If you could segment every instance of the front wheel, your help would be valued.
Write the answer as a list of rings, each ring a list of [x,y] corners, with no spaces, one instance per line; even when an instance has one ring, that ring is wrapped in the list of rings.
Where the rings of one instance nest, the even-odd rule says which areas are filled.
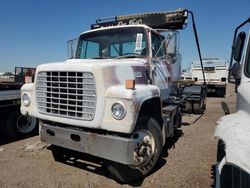
[[[110,161],[106,161],[106,164],[109,171],[114,177],[116,179],[124,183],[127,183],[135,181],[148,175],[153,170],[157,163],[160,157],[162,151],[163,143],[161,131],[160,127],[158,122],[152,118],[147,120],[145,119],[139,120],[137,126],[137,130],[132,134],[132,138],[136,138],[141,137],[141,142],[137,144],[137,148],[135,148],[134,153],[134,158],[136,161],[137,165],[134,166],[130,165],[126,165],[119,163]]]
[[[33,134],[38,133],[38,122],[36,118],[28,116],[23,116],[20,112],[19,108],[15,108],[17,109],[10,109],[6,115],[5,120],[4,126],[5,126],[6,133],[10,136],[14,138],[21,138],[26,137]]]

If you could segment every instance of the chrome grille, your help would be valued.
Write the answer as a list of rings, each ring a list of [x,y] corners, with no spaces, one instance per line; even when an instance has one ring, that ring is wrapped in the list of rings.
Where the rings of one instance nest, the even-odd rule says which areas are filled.
[[[36,98],[38,109],[40,113],[48,114],[57,116],[68,117],[78,119],[87,120],[89,121],[94,119],[96,104],[96,93],[95,80],[93,74],[89,72],[39,72],[37,77],[36,88]]]

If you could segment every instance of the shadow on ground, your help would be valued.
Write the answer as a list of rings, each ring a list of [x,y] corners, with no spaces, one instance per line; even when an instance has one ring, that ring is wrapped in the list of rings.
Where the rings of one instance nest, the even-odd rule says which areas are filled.
[[[13,138],[7,135],[0,133],[0,146],[12,143],[13,142],[20,141],[18,140],[26,139],[30,137],[32,137],[38,135],[38,133],[34,133],[24,137],[20,138]]]
[[[191,120],[190,118],[188,122],[187,122],[183,120],[182,125],[183,126],[190,126],[197,122],[206,112],[207,111],[203,112],[202,114],[192,114],[182,113],[182,116],[189,116],[193,118]]]
[[[184,134],[181,129],[177,129],[174,136],[175,137],[169,138],[166,140],[166,143],[163,149],[162,156],[163,158],[167,158],[169,154],[169,150],[172,149],[176,148],[175,147],[175,143],[177,143],[177,142]]]
[[[75,151],[57,146],[52,145],[47,148],[47,149],[51,150],[53,156],[55,160],[55,161],[81,169],[101,176],[105,176],[107,178],[115,180],[115,181],[120,184],[124,184],[123,183],[118,181],[114,178],[112,176],[109,172],[105,164],[105,160],[101,158],[87,154]],[[136,187],[141,185],[143,183],[143,179],[138,181],[130,183],[129,185],[134,186]]]
[[[14,139],[2,134],[0,134],[0,146],[13,142],[18,140],[16,139]]]
[[[224,98],[226,97],[215,93],[207,93],[207,97],[210,98]]]

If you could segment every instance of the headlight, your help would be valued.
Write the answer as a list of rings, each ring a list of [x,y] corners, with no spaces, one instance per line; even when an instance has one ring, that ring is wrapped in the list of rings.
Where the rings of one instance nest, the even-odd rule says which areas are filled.
[[[124,117],[126,113],[124,107],[125,106],[121,103],[115,103],[112,107],[111,111],[112,109],[112,114],[115,119],[119,119],[119,120],[124,118]]]
[[[26,92],[22,97],[22,101],[24,106],[27,107],[30,105],[30,97]]]

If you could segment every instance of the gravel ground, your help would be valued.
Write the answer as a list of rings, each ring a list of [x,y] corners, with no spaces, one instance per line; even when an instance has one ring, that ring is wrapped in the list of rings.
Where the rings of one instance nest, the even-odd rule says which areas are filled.
[[[39,137],[37,136],[18,141],[13,141],[3,137],[0,138],[0,187],[26,187],[24,188],[35,187],[37,188],[42,187],[128,187],[132,186],[139,187],[199,187],[204,188],[213,186],[213,166],[216,161],[216,152],[217,140],[213,138],[214,129],[217,121],[223,114],[221,107],[221,101],[226,101],[229,105],[231,111],[235,111],[235,95],[233,85],[229,85],[227,89],[227,94],[225,98],[221,98],[211,97],[207,98],[207,110],[202,116],[194,115],[183,115],[183,127],[178,130],[176,137],[168,142],[163,152],[163,156],[154,172],[149,176],[143,180],[130,184],[121,184],[115,181],[109,174],[102,164],[102,160],[95,157],[65,150],[66,158],[55,162],[50,148],[39,142]]]

